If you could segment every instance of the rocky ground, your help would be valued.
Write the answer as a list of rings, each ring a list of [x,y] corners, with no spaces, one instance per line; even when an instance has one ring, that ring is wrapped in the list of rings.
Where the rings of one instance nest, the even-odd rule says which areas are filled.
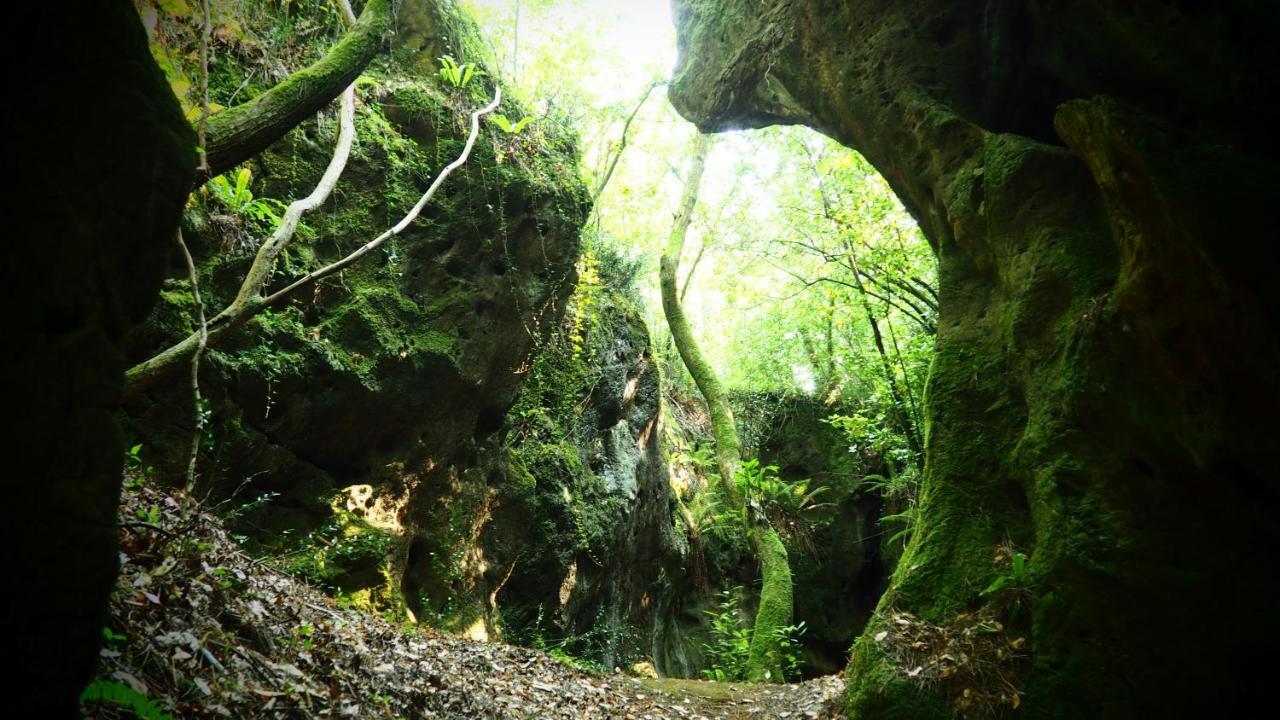
[[[211,514],[182,493],[167,493],[134,481],[126,491],[121,512],[121,573],[112,602],[98,677],[86,692],[82,708],[85,717],[373,718],[836,718],[843,681],[837,676],[786,686],[723,684],[584,673],[534,650],[506,645],[444,638],[336,604],[332,599],[244,552]]]

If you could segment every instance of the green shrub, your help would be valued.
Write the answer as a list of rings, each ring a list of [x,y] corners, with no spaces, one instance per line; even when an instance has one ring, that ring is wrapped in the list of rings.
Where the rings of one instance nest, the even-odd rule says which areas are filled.
[[[710,665],[701,672],[706,679],[721,682],[745,681],[748,676],[748,662],[752,631],[743,617],[738,599],[742,592],[741,586],[718,593],[720,600],[715,610],[704,611],[711,620],[710,630],[711,642],[702,644]],[[806,630],[805,622],[795,624],[773,630],[779,639],[785,681],[797,679],[803,664],[800,639]]]

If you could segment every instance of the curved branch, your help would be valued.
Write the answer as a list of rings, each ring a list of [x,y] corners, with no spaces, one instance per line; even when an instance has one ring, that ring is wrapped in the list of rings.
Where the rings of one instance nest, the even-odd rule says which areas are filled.
[[[209,117],[207,124],[207,170],[196,178],[198,185],[259,153],[305,119],[321,109],[353,82],[381,48],[391,17],[389,0],[369,0],[351,30],[319,61],[295,73],[275,87],[252,100]]]
[[[495,97],[490,104],[473,112],[471,116],[471,131],[462,153],[440,173],[432,184],[407,215],[393,227],[347,256],[318,270],[312,272],[283,289],[272,294],[263,301],[264,307],[275,304],[294,291],[317,280],[337,272],[347,267],[391,238],[398,235],[416,218],[444,181],[452,172],[466,162],[476,142],[479,132],[479,117],[493,112],[501,102],[501,87],[495,89]]]

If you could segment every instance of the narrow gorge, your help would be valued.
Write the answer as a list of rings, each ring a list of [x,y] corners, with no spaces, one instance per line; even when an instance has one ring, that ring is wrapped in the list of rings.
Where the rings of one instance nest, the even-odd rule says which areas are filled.
[[[16,190],[5,205],[18,227],[4,272],[15,336],[6,346],[16,567],[6,622],[16,656],[11,707],[29,717],[686,718],[1106,718],[1230,716],[1267,701],[1253,668],[1268,668],[1280,583],[1266,549],[1280,544],[1276,303],[1266,278],[1280,263],[1264,212],[1280,181],[1261,118],[1277,84],[1279,10],[1259,4],[748,0],[131,0],[69,9],[20,7],[12,15],[24,38],[6,53],[25,77],[5,125]]]

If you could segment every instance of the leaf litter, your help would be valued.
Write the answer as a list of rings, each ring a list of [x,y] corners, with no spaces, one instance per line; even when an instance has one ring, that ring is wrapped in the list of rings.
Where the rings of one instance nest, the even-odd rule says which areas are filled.
[[[709,720],[713,718],[838,718],[844,681],[837,675],[792,685],[735,685],[704,693],[699,688],[715,684],[685,681],[666,686],[620,674],[593,674],[574,669],[530,648],[443,637],[423,628],[398,625],[374,615],[340,606],[316,589],[245,553],[213,516],[185,494],[144,486],[125,489],[121,512],[121,564],[97,674],[99,680],[122,683],[178,718],[588,718]],[[84,718],[132,718],[127,709],[107,703],[85,702]]]

